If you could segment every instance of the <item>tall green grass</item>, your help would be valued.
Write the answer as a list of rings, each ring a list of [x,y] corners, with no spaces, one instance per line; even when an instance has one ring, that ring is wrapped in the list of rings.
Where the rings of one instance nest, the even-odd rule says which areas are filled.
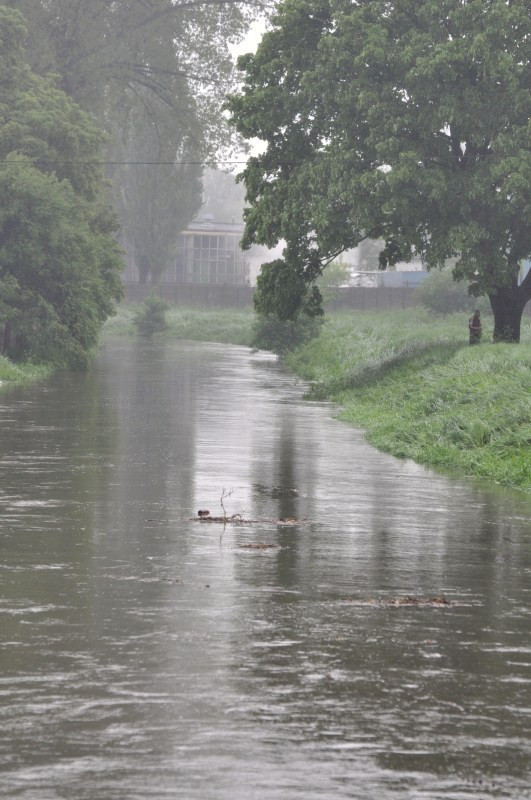
[[[167,330],[161,335],[167,338],[186,339],[200,341],[207,341],[250,346],[253,338],[253,326],[255,322],[254,312],[250,309],[215,309],[211,310],[171,307],[166,313]],[[106,322],[103,334],[124,335],[137,335],[137,330],[133,322],[135,314],[139,306],[135,304],[118,306],[117,314]]]
[[[531,492],[531,322],[524,321],[521,345],[489,344],[490,331],[484,331],[484,343],[469,348],[466,316],[433,317],[421,310],[384,313],[356,312],[333,315],[327,318],[320,337],[286,358],[287,365],[311,382],[310,396],[330,399],[343,405],[340,417],[365,429],[368,440],[385,451],[423,463],[494,481]]]
[[[51,368],[44,365],[37,365],[26,363],[14,364],[9,359],[4,356],[0,355],[0,390],[13,385],[38,380],[44,378],[51,372]]]

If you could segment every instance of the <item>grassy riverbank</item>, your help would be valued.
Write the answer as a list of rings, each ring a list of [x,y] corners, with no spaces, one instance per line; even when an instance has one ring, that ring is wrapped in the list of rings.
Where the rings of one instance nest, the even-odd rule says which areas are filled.
[[[28,363],[14,364],[5,357],[0,355],[0,390],[22,383],[27,383],[41,379],[47,376],[51,372],[51,368],[46,366],[29,364]]]
[[[252,328],[255,321],[255,316],[253,310],[229,309],[220,309],[208,310],[173,307],[167,311],[165,316],[168,326],[167,331],[162,335],[167,338],[185,339],[199,341],[207,341],[250,346],[252,339]],[[107,321],[104,328],[104,334],[125,335],[137,335],[137,330],[133,322],[133,316],[139,305],[132,304],[119,306],[116,315]]]
[[[531,492],[531,322],[525,320],[521,345],[490,345],[489,319],[484,321],[484,344],[470,348],[467,343],[466,319],[461,315],[436,318],[419,309],[401,312],[335,314],[328,316],[320,337],[286,358],[286,363],[298,374],[312,382],[311,396],[330,399],[343,405],[341,418],[365,429],[368,440],[384,451],[422,463],[441,467]]]
[[[525,318],[520,345],[491,345],[492,319],[484,319],[484,343],[471,349],[468,345],[467,315],[460,314],[437,317],[419,309],[391,312],[347,312],[328,314],[319,337],[284,359],[291,370],[312,383],[310,396],[342,404],[341,418],[365,429],[368,440],[380,449],[398,456],[531,492],[531,319]],[[173,308],[167,314],[168,327],[165,337],[250,345],[254,318],[252,310],[205,310]],[[134,306],[121,306],[116,317],[106,322],[107,333],[135,335],[133,320]]]

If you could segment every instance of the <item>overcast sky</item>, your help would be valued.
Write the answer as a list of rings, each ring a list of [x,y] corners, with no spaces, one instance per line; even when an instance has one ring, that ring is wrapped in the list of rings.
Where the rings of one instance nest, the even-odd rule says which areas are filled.
[[[242,54],[255,51],[260,40],[266,28],[266,24],[265,19],[261,18],[253,22],[249,31],[245,38],[238,44],[230,48],[235,58]]]
[[[266,28],[266,20],[262,17],[254,22],[245,38],[238,44],[230,48],[235,59],[240,55],[250,52],[255,52],[257,47]],[[251,146],[251,153],[260,153],[264,148],[263,144],[258,140],[254,140],[250,142]],[[225,167],[236,173],[243,169],[243,164],[239,165],[234,164],[231,170],[228,164]],[[247,158],[242,152],[241,157],[243,161]]]

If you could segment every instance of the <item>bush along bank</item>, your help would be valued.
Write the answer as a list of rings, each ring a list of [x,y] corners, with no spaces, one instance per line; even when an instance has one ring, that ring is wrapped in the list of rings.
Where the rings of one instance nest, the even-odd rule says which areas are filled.
[[[468,346],[467,315],[435,316],[421,310],[373,313],[360,312],[331,315],[326,319],[319,337],[285,357],[286,364],[302,377],[311,382],[310,397],[329,400],[342,404],[340,418],[365,429],[368,441],[386,452],[468,476],[486,479],[531,493],[531,321],[524,320],[521,345],[490,344],[490,330],[484,331],[482,345]]]
[[[9,387],[42,379],[51,373],[52,367],[44,365],[38,365],[27,363],[13,363],[6,357],[0,354],[0,390],[4,390]]]

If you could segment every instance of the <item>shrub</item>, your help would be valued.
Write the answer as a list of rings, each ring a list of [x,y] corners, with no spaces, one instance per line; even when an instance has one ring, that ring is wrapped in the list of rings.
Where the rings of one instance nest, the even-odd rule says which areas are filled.
[[[322,325],[322,319],[318,317],[310,317],[305,314],[301,314],[294,320],[281,320],[273,314],[259,316],[254,326],[253,331],[252,347],[271,351],[279,355],[283,355],[318,336]]]
[[[150,336],[156,333],[164,332],[167,328],[166,312],[170,307],[168,303],[156,294],[152,294],[147,297],[134,314],[133,321],[139,333],[144,336]]]

